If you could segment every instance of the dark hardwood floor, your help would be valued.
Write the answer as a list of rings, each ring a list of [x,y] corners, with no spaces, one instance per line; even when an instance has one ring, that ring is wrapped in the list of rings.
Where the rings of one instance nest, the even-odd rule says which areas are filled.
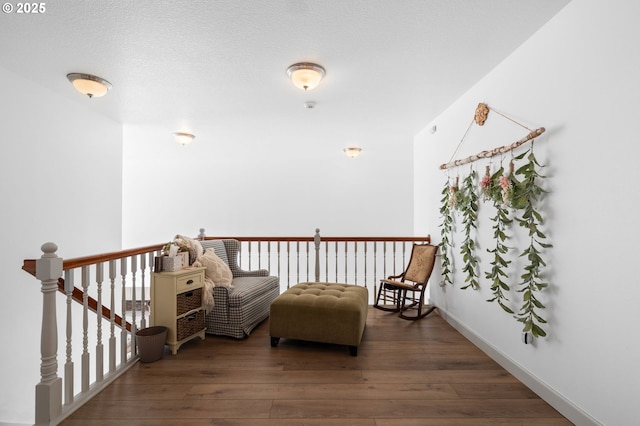
[[[417,322],[404,321],[391,314],[370,308],[365,333],[356,358],[350,356],[347,347],[282,339],[277,349],[270,347],[267,319],[248,338],[241,340],[207,335],[206,341],[194,340],[184,345],[174,357],[167,349],[162,360],[149,364],[139,363],[61,424],[66,426],[127,425],[182,425],[189,426],[212,425],[365,425],[369,426],[476,425],[571,425],[571,423],[441,319],[436,312]]]

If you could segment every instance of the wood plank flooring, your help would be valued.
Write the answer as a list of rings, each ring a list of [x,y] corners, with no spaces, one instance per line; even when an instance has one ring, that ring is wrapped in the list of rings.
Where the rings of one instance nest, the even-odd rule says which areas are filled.
[[[399,319],[395,315],[370,308],[365,333],[356,358],[350,356],[347,347],[282,339],[277,349],[269,346],[268,319],[243,340],[207,335],[205,342],[198,339],[185,344],[174,357],[167,349],[162,360],[150,364],[139,363],[60,425],[67,426],[127,425],[132,426],[161,425],[201,426],[208,425],[234,426],[329,425],[388,426],[471,425],[572,425],[569,421],[493,361],[440,318],[436,311],[423,320],[412,322]]]

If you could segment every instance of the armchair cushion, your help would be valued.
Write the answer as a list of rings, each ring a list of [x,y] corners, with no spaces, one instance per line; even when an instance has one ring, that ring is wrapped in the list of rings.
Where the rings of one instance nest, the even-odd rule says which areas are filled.
[[[233,277],[229,266],[221,258],[217,256],[212,248],[208,248],[205,252],[198,260],[199,264],[198,266],[206,266],[205,275],[206,279],[210,279],[215,286],[231,286]]]

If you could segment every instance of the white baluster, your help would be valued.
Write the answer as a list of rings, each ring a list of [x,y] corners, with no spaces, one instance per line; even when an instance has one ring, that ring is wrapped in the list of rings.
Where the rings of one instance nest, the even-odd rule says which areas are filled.
[[[367,286],[367,243],[366,241],[362,244],[364,244],[364,284],[365,288],[369,288]]]
[[[354,283],[358,284],[357,283],[358,276],[357,273],[357,267],[358,259],[357,255],[358,247],[357,241],[354,241]],[[347,282],[349,281],[344,281]]]
[[[310,269],[309,266],[310,265],[309,260],[309,241],[306,241],[305,243],[306,263],[306,281],[309,282]]]
[[[57,376],[57,321],[55,296],[58,286],[58,279],[62,276],[63,266],[63,259],[56,256],[57,246],[53,243],[45,243],[40,247],[44,254],[36,262],[36,278],[41,281],[41,290],[43,294],[43,304],[41,334],[41,381],[36,387],[36,425],[49,424],[60,416],[62,401],[62,379]]]
[[[347,280],[348,258],[348,243],[346,240],[344,243],[344,281],[346,284]]]
[[[373,246],[373,260],[374,258],[373,265],[373,294],[374,300],[377,296],[377,286],[379,282],[379,278],[377,274],[377,261],[378,263],[377,254],[377,243],[378,242],[374,241]],[[382,277],[385,278],[387,277]]]
[[[336,284],[338,281],[338,242],[336,241],[334,242],[335,248],[335,276]]]
[[[72,297],[74,285],[74,270],[67,270],[65,273],[65,277],[66,311],[66,356],[64,381],[65,393],[65,404],[69,404],[73,402],[74,398],[74,364],[72,360]]]
[[[406,242],[403,242],[402,245],[402,267],[404,271],[404,268],[407,263],[405,256],[406,254]]]
[[[386,256],[387,248],[387,241],[383,242],[383,277],[386,278],[388,277],[387,272]]]
[[[121,286],[122,290],[121,299],[122,316],[121,333],[121,364],[126,364],[127,360],[127,349],[128,339],[126,325],[126,284],[127,266],[127,262],[126,258],[120,259]]]
[[[287,252],[287,289],[290,288],[290,241],[287,241],[287,246],[286,244]]]
[[[147,267],[144,253],[141,256],[142,263],[141,267],[142,271],[142,301],[141,310],[142,314],[141,327],[142,329],[147,327],[146,317],[147,311],[147,306],[146,297],[147,299],[146,291],[146,287],[145,272]],[[151,277],[151,268],[154,262],[154,252],[148,253],[149,274]]]
[[[137,300],[136,293],[136,285],[137,263],[137,256],[133,255],[131,258],[132,287],[132,293],[131,297],[132,309],[131,334],[131,353],[134,357],[137,353],[136,340],[136,332],[137,328],[136,317],[136,312],[137,308],[136,304]]]
[[[271,257],[271,241],[268,241],[267,244],[267,253],[268,270],[270,271],[272,270]]]
[[[299,256],[300,246],[299,241],[296,241],[296,282],[300,282],[300,254]]]
[[[116,368],[116,348],[115,325],[115,289],[116,267],[116,261],[112,259],[109,263],[110,294],[110,327],[109,350],[109,370],[112,374]]]
[[[103,322],[102,313],[103,306],[102,293],[102,285],[104,277],[104,272],[103,263],[98,263],[95,270],[97,287],[97,307],[96,311],[97,327],[96,361],[96,382],[101,382],[104,377],[104,349],[102,339],[102,320]]]
[[[81,359],[82,363],[81,380],[81,391],[86,393],[89,389],[90,369],[90,355],[88,351],[88,302],[89,272],[89,267],[85,265],[82,269],[83,306],[83,350]]]
[[[328,261],[329,255],[329,246],[328,242],[326,243],[325,244],[325,281],[328,281],[329,273],[329,259]]]
[[[278,241],[277,244],[277,267],[278,277],[281,277],[281,254],[280,241]]]
[[[321,239],[320,233],[320,229],[316,228],[314,237],[315,259],[315,282],[319,282],[320,280],[320,258],[319,254]]]

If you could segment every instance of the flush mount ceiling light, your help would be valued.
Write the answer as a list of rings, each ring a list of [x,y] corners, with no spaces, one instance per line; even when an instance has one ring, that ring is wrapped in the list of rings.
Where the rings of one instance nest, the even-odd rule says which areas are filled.
[[[112,87],[111,83],[104,79],[93,75],[81,73],[70,73],[66,75],[68,79],[80,93],[83,93],[91,98],[104,96]]]
[[[358,147],[348,147],[343,150],[344,151],[346,155],[352,158],[356,157],[361,153],[362,149]]]
[[[173,135],[175,139],[176,142],[182,145],[187,145],[191,143],[195,137],[193,134],[182,132],[174,132]]]
[[[322,66],[312,63],[302,62],[304,63],[297,63],[290,66],[287,70],[287,75],[291,78],[293,85],[305,91],[314,89],[320,82],[326,73],[324,68]]]

